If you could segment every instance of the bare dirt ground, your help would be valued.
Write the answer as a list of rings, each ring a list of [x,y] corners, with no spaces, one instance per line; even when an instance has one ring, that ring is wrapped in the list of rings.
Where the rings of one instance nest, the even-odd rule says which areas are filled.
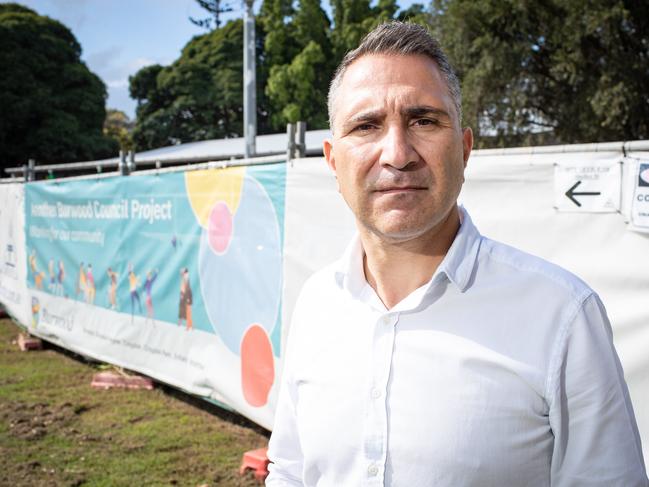
[[[238,471],[242,455],[245,451],[267,446],[268,432],[246,419],[176,390],[160,386],[151,391],[113,389],[101,392],[90,387],[92,375],[98,371],[97,364],[89,364],[79,357],[52,346],[40,351],[20,352],[15,342],[19,329],[8,318],[0,321],[0,486],[128,486],[139,485],[222,486],[259,486],[251,475],[240,477]]]

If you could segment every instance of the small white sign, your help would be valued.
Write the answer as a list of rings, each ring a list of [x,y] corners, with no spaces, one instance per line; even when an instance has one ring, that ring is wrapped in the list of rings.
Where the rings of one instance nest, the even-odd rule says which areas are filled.
[[[594,213],[617,212],[620,208],[622,172],[620,160],[596,162],[591,161],[579,162],[568,162],[555,165],[554,181],[555,195],[555,206],[559,211],[574,212],[587,212]]]
[[[636,182],[634,186],[633,202],[631,208],[631,216],[632,224],[636,227],[649,229],[649,161],[640,161],[638,164],[638,168]]]

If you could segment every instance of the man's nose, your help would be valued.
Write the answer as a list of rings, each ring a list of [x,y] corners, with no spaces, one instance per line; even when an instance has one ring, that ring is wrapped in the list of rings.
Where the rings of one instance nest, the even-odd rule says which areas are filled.
[[[397,169],[403,169],[407,166],[419,160],[419,155],[415,149],[409,136],[407,128],[400,125],[389,126],[385,132],[380,142],[381,146],[381,153],[379,161],[381,165],[393,167]]]

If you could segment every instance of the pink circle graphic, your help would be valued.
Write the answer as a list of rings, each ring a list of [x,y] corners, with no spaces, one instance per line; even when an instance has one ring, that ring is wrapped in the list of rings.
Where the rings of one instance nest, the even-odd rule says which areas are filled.
[[[226,251],[231,241],[233,225],[233,219],[227,204],[222,201],[218,201],[211,209],[208,221],[208,234],[210,246],[215,253],[222,254]]]
[[[271,344],[265,330],[258,324],[253,324],[246,332],[242,340],[240,353],[241,359],[241,381],[244,398],[252,407],[261,407],[267,403],[269,394],[274,381],[274,361]]]

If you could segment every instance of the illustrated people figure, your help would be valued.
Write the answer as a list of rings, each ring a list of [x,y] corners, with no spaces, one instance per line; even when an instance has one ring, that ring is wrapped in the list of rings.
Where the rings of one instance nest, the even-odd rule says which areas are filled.
[[[59,260],[58,265],[57,279],[55,291],[55,294],[62,296],[64,295],[64,283],[65,273],[63,260]]]
[[[33,295],[31,303],[32,321],[32,328],[36,328],[38,324],[39,315],[40,311],[40,304],[38,299],[34,296]]]
[[[185,270],[184,278],[186,282],[185,289],[185,294],[186,316],[186,330],[193,330],[192,309],[193,297],[189,279],[188,269]]]
[[[41,271],[34,276],[35,286],[37,289],[42,290],[43,288],[43,281],[45,278],[45,272]]]
[[[86,273],[85,268],[83,262],[81,262],[79,267],[77,283],[76,294],[76,298],[78,299],[79,294],[83,294],[84,300],[86,300]]]
[[[184,268],[180,270],[180,295],[179,299],[178,324],[180,327],[186,319],[185,291],[186,285],[184,277],[184,273],[185,269]]]
[[[192,293],[189,281],[189,276],[187,267],[180,270],[181,276],[179,310],[179,320],[178,324],[180,327],[185,320],[186,330],[191,330],[193,327],[191,312],[192,298]]]
[[[42,283],[43,275],[41,275],[38,269],[37,262],[36,253],[35,249],[33,249],[28,259],[30,269],[34,283],[35,287],[39,289],[42,288]]]
[[[106,270],[110,281],[108,293],[108,297],[110,305],[110,308],[114,310],[117,309],[116,295],[117,293],[117,284],[118,274],[110,267]]]
[[[50,259],[49,264],[48,262],[49,281],[48,288],[51,293],[55,293],[56,283],[56,276],[54,259]]]
[[[147,321],[150,320],[153,322],[154,318],[154,311],[152,299],[152,286],[158,275],[158,270],[157,269],[147,272],[146,280],[144,284],[145,296],[145,301],[147,312]]]
[[[96,290],[94,278],[92,271],[92,266],[89,262],[86,276],[87,298],[87,303],[93,304],[95,298]]]
[[[136,300],[137,302],[140,314],[142,313],[142,307],[140,297],[138,292],[137,287],[139,283],[139,277],[135,274],[132,263],[130,263],[128,268],[129,272],[128,276],[129,282],[129,287],[131,307],[131,316],[133,320],[135,305]]]

